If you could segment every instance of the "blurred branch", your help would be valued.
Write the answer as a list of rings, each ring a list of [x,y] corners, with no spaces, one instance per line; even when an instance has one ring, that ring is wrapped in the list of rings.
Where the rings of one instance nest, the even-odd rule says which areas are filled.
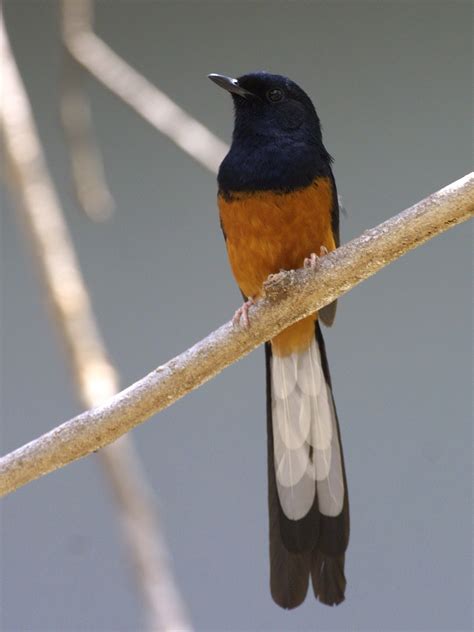
[[[176,145],[213,173],[217,172],[218,167],[228,150],[228,146],[203,125],[193,118],[128,64],[104,42],[94,34],[90,27],[91,9],[91,0],[62,0],[63,13],[72,12],[75,17],[69,21],[70,26],[64,34],[64,41],[72,57],[101,83],[159,131],[170,138]]]
[[[193,629],[188,619],[185,608],[174,581],[168,550],[159,524],[154,495],[148,485],[133,443],[129,437],[123,436],[98,454],[108,450],[103,463],[118,505],[120,509],[120,518],[127,542],[131,559],[148,613],[148,628],[152,631],[186,632]]]
[[[101,405],[119,390],[117,374],[108,357],[97,328],[87,292],[55,189],[47,169],[27,96],[11,51],[3,20],[0,16],[0,57],[2,73],[2,88],[5,95],[0,104],[0,126],[4,140],[4,153],[13,191],[18,195],[23,218],[37,259],[47,297],[53,308],[59,328],[66,346],[80,400],[87,408]],[[150,614],[150,628],[164,630],[186,630],[190,629],[169,569],[166,552],[159,530],[152,498],[140,469],[131,440],[124,438],[101,452],[102,460],[117,498],[129,552],[136,568],[138,581]]]
[[[220,164],[228,151],[229,147],[208,129],[178,106],[173,101],[130,66],[99,38],[93,33],[93,0],[61,0],[63,42],[71,57],[116,96],[121,99],[140,116],[160,132],[167,136],[194,159],[213,173],[217,173]],[[94,176],[103,182],[102,196],[107,197],[107,188],[99,151],[95,145],[92,135],[86,130],[90,125],[90,112],[88,104],[76,93],[79,98],[74,108],[65,113],[64,108],[68,105],[63,102],[62,109],[63,124],[71,148],[77,147],[77,157],[73,169],[78,197],[82,200],[88,192],[83,192],[76,174],[81,171],[81,163],[87,172],[95,165],[97,175],[91,174],[89,180],[91,184],[90,188],[94,189]],[[89,147],[82,148],[85,158],[80,161],[79,142],[74,140],[78,135],[84,143],[89,142]],[[341,213],[347,216],[347,211],[339,194],[338,198]],[[72,84],[68,89],[71,94],[76,87]],[[96,184],[95,188],[100,196],[100,190]],[[82,206],[86,209],[86,202],[82,201]],[[92,206],[93,198],[88,205]]]
[[[91,0],[76,0],[72,2],[61,0],[61,30],[64,50],[60,104],[61,118],[69,151],[74,188],[79,205],[90,218],[96,221],[102,221],[108,219],[112,213],[115,205],[106,181],[102,157],[93,131],[90,105],[83,86],[83,70],[69,52],[68,40],[78,31],[92,28],[93,4]]]
[[[105,403],[74,418],[0,459],[0,494],[6,494],[37,478],[89,453],[109,443],[209,380],[225,368],[291,324],[323,307],[410,250],[454,226],[471,218],[474,213],[474,172],[446,187],[320,259],[316,270],[304,269],[283,272],[270,276],[265,285],[265,297],[250,309],[251,328],[245,329],[226,324],[186,351],[158,368]]]

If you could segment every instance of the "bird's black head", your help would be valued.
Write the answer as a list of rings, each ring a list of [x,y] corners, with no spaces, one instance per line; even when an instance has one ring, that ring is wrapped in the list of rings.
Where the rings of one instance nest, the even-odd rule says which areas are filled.
[[[216,84],[230,92],[233,98],[235,109],[235,120],[234,137],[244,136],[253,133],[265,138],[278,138],[285,137],[290,139],[316,142],[321,139],[321,132],[319,120],[313,104],[307,94],[295,83],[284,76],[261,72],[257,72],[244,75],[236,79],[214,74],[208,75]]]
[[[305,186],[330,164],[331,158],[323,146],[320,122],[312,101],[298,85],[284,76],[261,72],[242,75],[237,79],[215,74],[208,75],[211,80],[231,93],[234,102],[235,118],[232,147],[219,172],[219,185],[222,190],[290,189]]]

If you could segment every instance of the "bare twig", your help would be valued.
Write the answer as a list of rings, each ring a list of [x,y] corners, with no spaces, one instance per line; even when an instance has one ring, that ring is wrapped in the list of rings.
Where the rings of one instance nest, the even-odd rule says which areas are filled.
[[[62,80],[60,100],[61,117],[69,152],[75,192],[80,207],[92,220],[101,221],[109,218],[114,208],[114,202],[107,184],[101,153],[93,132],[90,105],[83,86],[84,72],[69,51],[68,41],[79,31],[92,29],[93,5],[92,0],[76,0],[72,2],[61,0],[61,30],[64,48]]]
[[[472,217],[474,213],[474,172],[439,191],[324,257],[316,271],[305,269],[280,273],[269,278],[265,286],[267,296],[250,309],[252,328],[245,330],[226,324],[176,358],[161,366],[102,405],[78,416],[0,459],[0,494],[6,494],[37,478],[89,453],[111,442],[213,377],[227,366],[242,357],[289,325],[321,308],[405,253],[450,228]]]
[[[106,448],[108,452],[104,465],[119,507],[121,521],[129,546],[130,558],[135,570],[139,586],[147,608],[149,629],[154,631],[163,630],[171,632],[190,631],[192,627],[188,620],[182,600],[178,592],[173,578],[168,551],[158,520],[154,496],[148,485],[133,443],[128,437],[124,436]]]
[[[229,147],[204,126],[187,113],[128,64],[86,26],[86,22],[82,19],[82,25],[69,31],[66,42],[69,51],[76,61],[112,92],[121,99],[149,123],[171,139],[175,144],[201,164],[212,172],[216,172],[220,163],[227,152]],[[79,0],[63,0],[63,7],[74,7]],[[91,0],[85,0],[88,5]]]
[[[63,66],[60,103],[61,118],[69,152],[74,189],[79,206],[87,216],[95,221],[104,221],[112,215],[115,206],[113,198],[106,181],[105,172],[102,157],[92,129],[92,121],[90,107],[82,85],[82,70],[66,50],[63,61]]]
[[[8,97],[1,100],[0,125],[4,137],[6,162],[12,176],[12,187],[19,196],[25,225],[34,247],[47,295],[54,310],[59,329],[65,342],[80,400],[87,407],[99,406],[118,390],[117,374],[108,358],[96,325],[89,298],[78,264],[56,192],[47,169],[29,103],[9,45],[3,21],[0,18],[0,56],[2,72],[2,89]],[[131,440],[124,438],[101,452],[102,460],[117,497],[129,552],[137,572],[140,587],[148,608],[151,629],[186,630],[190,629],[170,572],[164,545],[159,530],[152,497],[141,473]]]

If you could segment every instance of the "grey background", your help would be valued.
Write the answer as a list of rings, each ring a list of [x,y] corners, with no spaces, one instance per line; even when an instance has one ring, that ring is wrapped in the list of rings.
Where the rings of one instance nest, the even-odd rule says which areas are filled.
[[[160,503],[178,582],[197,630],[450,630],[471,628],[471,512],[471,229],[465,224],[426,244],[357,288],[341,301],[335,328],[325,333],[343,434],[351,502],[352,528],[347,563],[347,601],[333,610],[310,599],[290,614],[272,604],[268,586],[263,352],[259,350],[133,433]],[[471,3],[452,0],[443,2],[98,2],[97,32],[135,67],[220,136],[229,141],[232,121],[230,99],[204,78],[211,71],[237,74],[262,68],[291,76],[314,98],[324,126],[326,145],[335,158],[335,176],[349,212],[341,228],[344,242],[471,170]],[[94,225],[78,214],[71,192],[65,148],[58,121],[58,81],[60,62],[54,2],[6,0],[5,15],[12,42],[22,72],[104,337],[126,385],[186,348],[230,317],[240,300],[229,271],[217,217],[214,178],[95,83],[89,82],[96,127],[104,154],[109,181],[119,206],[115,218],[106,225]],[[140,630],[142,610],[123,555],[113,502],[94,455],[27,486],[2,501],[2,614],[4,631]],[[33,262],[10,200],[3,194],[1,257],[2,303],[2,452],[7,452],[79,412],[61,348],[46,310]]]

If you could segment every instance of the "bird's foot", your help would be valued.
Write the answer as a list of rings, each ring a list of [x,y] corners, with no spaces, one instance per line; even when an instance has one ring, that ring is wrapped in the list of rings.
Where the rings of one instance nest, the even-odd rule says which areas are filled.
[[[325,246],[321,246],[320,248],[320,252],[319,256],[315,253],[311,253],[310,257],[304,259],[304,268],[307,268],[314,269],[317,267],[319,259],[324,256],[328,254],[328,250]]]
[[[255,304],[254,298],[249,298],[241,307],[237,309],[233,317],[232,321],[234,326],[240,324],[245,329],[249,328],[250,324],[249,318],[248,311],[251,306]]]

